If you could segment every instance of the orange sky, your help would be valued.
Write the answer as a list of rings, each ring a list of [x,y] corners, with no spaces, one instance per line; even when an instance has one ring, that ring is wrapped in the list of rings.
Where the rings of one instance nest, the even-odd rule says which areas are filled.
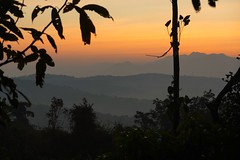
[[[114,18],[114,23],[109,19],[105,19],[92,12],[88,12],[92,20],[96,27],[97,37],[92,36],[92,44],[86,47],[81,40],[81,36],[79,26],[79,19],[77,13],[70,13],[62,15],[62,19],[64,27],[64,34],[67,40],[60,40],[52,26],[46,31],[54,37],[57,43],[59,52],[57,56],[46,41],[45,45],[48,49],[49,53],[53,53],[52,56],[61,59],[65,59],[78,58],[87,62],[93,63],[98,60],[109,61],[118,59],[131,60],[152,60],[144,54],[154,54],[158,55],[166,51],[169,47],[169,38],[164,24],[171,18],[171,4],[169,0],[164,1],[158,0],[110,0],[90,0],[86,1],[82,0],[78,6],[81,6],[87,3],[95,3],[106,7]],[[179,13],[184,16],[190,14],[191,18],[189,26],[185,27],[182,34],[180,50],[181,54],[189,54],[194,51],[206,53],[224,53],[233,56],[237,56],[240,52],[240,0],[219,0],[215,9],[207,5],[207,1],[202,0],[202,9],[200,13],[196,13],[193,8],[190,0],[181,0],[179,3]],[[56,1],[50,0],[47,1],[43,0],[36,1],[24,0],[28,6],[25,10],[26,18],[19,21],[19,26],[30,27],[34,27],[40,30],[47,24],[50,19],[50,11],[38,16],[35,22],[31,23],[30,15],[35,6],[40,3],[44,4],[51,3],[55,6],[60,7],[63,0]],[[26,39],[20,42],[19,48],[24,48],[30,41],[26,34]]]

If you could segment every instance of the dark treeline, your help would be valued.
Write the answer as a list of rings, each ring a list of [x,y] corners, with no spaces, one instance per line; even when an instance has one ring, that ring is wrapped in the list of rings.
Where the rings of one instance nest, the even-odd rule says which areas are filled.
[[[63,100],[53,97],[51,103],[50,109],[46,115],[48,119],[48,127],[42,128],[30,125],[27,116],[33,116],[33,114],[27,110],[28,106],[24,103],[20,103],[19,108],[3,107],[9,108],[8,115],[9,119],[5,119],[7,126],[1,125],[0,156],[0,160],[26,160],[30,159],[43,160],[47,159],[67,160],[71,159],[78,160],[159,160],[173,160],[177,159],[192,160],[213,159],[232,160],[240,158],[239,150],[240,146],[240,83],[237,83],[228,94],[226,94],[220,105],[219,112],[220,121],[217,124],[213,119],[209,108],[215,100],[215,96],[211,91],[205,92],[203,96],[191,98],[187,96],[180,98],[180,124],[177,129],[177,133],[172,132],[173,124],[173,96],[170,91],[168,98],[164,100],[155,99],[153,102],[155,108],[145,113],[137,111],[135,115],[135,126],[128,127],[118,124],[111,128],[100,125],[97,121],[96,116],[91,104],[84,98],[80,104],[75,104],[69,109],[64,108]],[[1,107],[5,105],[4,98],[1,101]]]

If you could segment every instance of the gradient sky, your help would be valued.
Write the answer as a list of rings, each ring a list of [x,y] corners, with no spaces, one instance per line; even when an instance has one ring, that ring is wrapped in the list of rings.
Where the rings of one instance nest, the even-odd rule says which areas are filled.
[[[63,23],[65,40],[61,40],[58,36],[56,31],[52,25],[46,32],[54,37],[58,47],[57,55],[46,39],[46,37],[43,38],[45,43],[37,42],[38,47],[43,46],[54,59],[56,66],[47,68],[47,73],[80,77],[87,76],[92,76],[97,74],[93,74],[92,69],[97,69],[101,67],[100,65],[95,65],[95,63],[108,62],[121,62],[126,61],[135,62],[153,62],[159,60],[152,57],[147,57],[146,54],[159,55],[163,54],[170,46],[170,39],[164,24],[171,19],[171,4],[170,0],[81,0],[79,6],[94,3],[101,5],[107,8],[114,19],[114,23],[111,19],[106,19],[90,11],[87,12],[95,25],[96,26],[97,36],[92,35],[92,41],[91,45],[84,45],[81,39],[81,35],[79,25],[79,16],[77,12],[72,12],[65,14],[60,14]],[[217,53],[223,53],[230,56],[236,57],[240,52],[240,0],[218,0],[216,8],[209,7],[206,0],[201,0],[202,4],[202,10],[198,13],[195,12],[190,0],[179,0],[179,14],[184,16],[191,15],[191,21],[189,25],[185,27],[181,37],[180,54],[190,54],[193,52],[200,52],[208,54]],[[32,24],[31,14],[36,5],[41,4],[41,6],[51,4],[59,8],[63,4],[64,0],[24,0],[27,6],[24,9],[25,18],[19,20],[18,27],[32,27],[41,30],[50,22],[51,12],[47,11],[37,17]],[[16,77],[24,75],[35,74],[35,63],[28,64],[22,72],[17,69],[17,64],[12,63],[3,67],[6,76]],[[31,42],[31,36],[25,32],[24,35],[25,39],[13,44],[14,46],[21,50],[28,46]],[[159,73],[164,73],[162,68],[159,68]],[[196,76],[199,72],[190,74]],[[225,73],[221,76],[225,78]],[[103,75],[108,73],[101,72]],[[167,55],[171,56],[172,52]],[[214,61],[211,65],[215,65]]]
[[[169,47],[169,37],[165,26],[164,25],[171,17],[171,0],[83,0],[79,4],[79,6],[92,3],[101,5],[108,9],[110,13],[114,18],[114,22],[109,19],[103,18],[93,12],[88,12],[89,15],[96,27],[97,36],[92,35],[92,44],[89,46],[84,45],[82,41],[79,26],[79,17],[77,12],[74,12],[60,15],[62,19],[64,30],[65,40],[61,40],[52,26],[46,32],[55,38],[59,51],[57,56],[46,40],[45,46],[54,58],[60,60],[66,60],[77,59],[83,63],[87,62],[92,63],[99,61],[143,60],[148,61],[153,59],[144,55],[151,54],[159,55],[165,52]],[[196,13],[193,8],[190,0],[179,0],[179,14],[182,14],[183,16],[190,15],[191,22],[188,26],[184,28],[181,39],[180,54],[189,54],[194,51],[206,53],[224,53],[231,56],[237,56],[240,52],[240,0],[218,0],[216,8],[209,7],[206,0],[202,0],[202,8],[200,12]],[[35,6],[39,4],[42,5],[49,4],[60,7],[64,0],[40,0],[36,1],[28,0],[24,0],[27,6],[24,10],[26,18],[19,21],[18,26],[27,27],[34,27],[40,30],[50,21],[50,11],[39,15],[33,23],[31,21],[31,13]],[[25,35],[25,40],[19,42],[18,48],[23,48],[29,44],[31,36]],[[173,54],[170,51],[169,55]]]

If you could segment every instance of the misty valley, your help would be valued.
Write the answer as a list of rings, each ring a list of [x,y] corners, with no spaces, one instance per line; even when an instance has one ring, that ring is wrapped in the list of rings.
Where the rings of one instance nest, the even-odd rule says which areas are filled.
[[[0,160],[240,160],[240,80],[239,27],[238,0],[221,1],[215,0],[209,0],[201,3],[201,0],[194,0],[186,3],[178,0],[162,1],[98,1],[95,5],[93,1],[69,0],[56,1],[44,0],[35,1],[13,0],[0,0]],[[170,5],[171,18],[167,13]],[[199,50],[206,53],[197,52],[193,50]],[[220,9],[214,9],[217,5]]]

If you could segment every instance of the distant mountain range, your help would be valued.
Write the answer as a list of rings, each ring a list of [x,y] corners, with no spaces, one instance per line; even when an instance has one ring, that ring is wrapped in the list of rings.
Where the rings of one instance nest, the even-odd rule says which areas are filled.
[[[193,52],[192,54],[188,55],[180,55],[180,61],[181,75],[195,76],[214,77],[219,77],[224,78],[226,73],[227,73],[236,71],[239,66],[239,61],[232,57],[229,57],[223,54],[205,54],[197,52]],[[138,64],[126,61],[121,63],[106,63],[96,64],[92,66],[87,68],[87,73],[80,69],[80,73],[87,75],[130,75],[135,74],[152,73],[156,73],[167,74],[172,75],[173,71],[173,61],[172,56],[168,56],[157,60],[153,62],[149,63]]]
[[[131,117],[138,111],[146,112],[153,108],[152,100],[156,98],[163,99],[167,97],[167,87],[171,84],[172,78],[172,57],[166,57],[166,58],[155,61],[151,63],[141,64],[135,64],[130,62],[118,63],[110,63],[94,64],[96,65],[86,69],[80,69],[73,71],[83,74],[81,75],[102,74],[101,76],[94,76],[79,78],[70,76],[47,74],[44,87],[40,88],[35,86],[35,75],[23,76],[15,78],[19,90],[26,94],[33,104],[32,110],[35,112],[36,117],[32,120],[36,124],[41,121],[47,122],[46,121],[45,115],[49,108],[51,99],[53,97],[62,98],[66,107],[71,107],[74,103],[77,104],[81,103],[82,98],[86,97],[89,102],[94,104],[94,109],[98,114],[105,122],[112,118],[116,121],[129,121],[125,123],[133,123],[133,119]],[[180,58],[181,60],[181,76],[180,81],[181,95],[196,96],[202,96],[204,91],[212,90],[216,94],[222,89],[225,83],[221,79],[224,75],[230,71],[235,71],[239,66],[239,62],[233,58],[220,54],[207,55],[195,52],[188,56],[183,54]],[[166,74],[158,74],[160,73],[168,73]],[[188,75],[195,75],[193,76],[186,76]]]
[[[168,56],[161,59],[158,59],[150,57],[146,57],[147,60],[152,59],[152,62],[139,63],[127,61],[118,63],[114,62],[99,63],[89,64],[87,65],[82,63],[81,60],[74,60],[68,59],[57,62],[55,68],[48,68],[48,73],[53,74],[60,74],[73,76],[80,77],[86,77],[100,75],[107,75],[122,76],[139,74],[150,73],[158,73],[172,75],[173,71],[173,61],[172,56]],[[239,66],[239,61],[232,57],[227,56],[223,54],[207,54],[196,52],[194,52],[189,55],[180,55],[180,61],[181,75],[194,76],[215,77],[224,78],[226,74],[230,71],[235,72]],[[19,72],[16,68],[16,64],[11,64],[11,65],[3,67],[5,73],[11,76],[27,75],[30,73],[35,73],[35,68],[34,64],[29,64],[25,67],[23,71]]]
[[[45,92],[46,89],[46,94],[52,94],[50,95],[59,94],[56,90],[61,90],[65,93],[70,92],[74,92],[71,94],[67,94],[66,96],[84,95],[84,94],[97,96],[105,96],[122,98],[126,98],[145,99],[152,100],[156,98],[164,99],[167,94],[167,87],[171,85],[171,81],[173,80],[172,76],[164,74],[156,74],[151,73],[147,74],[143,74],[124,76],[95,76],[91,77],[79,78],[61,75],[46,75],[45,82],[46,84],[43,89],[38,89],[40,88],[34,86],[35,75],[26,76],[20,77],[16,79],[18,83],[23,83],[18,86],[21,87],[25,86],[29,88],[22,88],[27,92],[31,92],[32,90],[36,90],[36,92]],[[202,95],[204,91],[208,91],[210,89],[217,94],[224,85],[224,82],[219,78],[202,77],[184,76],[180,76],[180,82],[181,94],[184,95],[194,96],[198,96]]]
[[[45,84],[43,88],[35,87],[34,75],[15,78],[19,90],[20,90],[36,105],[50,105],[51,97],[62,98],[66,107],[69,107],[75,104],[81,103],[81,99],[85,96],[90,103],[94,103],[94,107],[95,111],[108,114],[117,115],[134,115],[136,111],[147,111],[155,106],[152,105],[152,100],[156,98],[164,99],[167,95],[167,88],[171,83],[173,76],[161,74],[138,74],[140,75],[122,76],[99,76],[84,78],[78,78],[66,76],[52,75],[46,75]],[[224,82],[219,78],[194,77],[188,76],[181,76],[181,95],[198,96],[203,95],[203,92],[212,89],[213,93],[218,93],[224,85]]]

